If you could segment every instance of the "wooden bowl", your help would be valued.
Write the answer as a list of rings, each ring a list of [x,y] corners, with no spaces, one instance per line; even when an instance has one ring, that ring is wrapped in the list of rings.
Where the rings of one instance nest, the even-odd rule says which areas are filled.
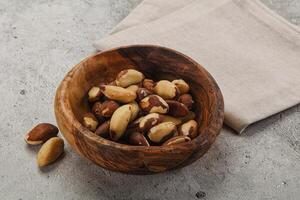
[[[59,128],[70,145],[74,149],[81,155],[87,158],[103,168],[127,173],[146,174],[160,172],[174,168],[181,167],[189,164],[201,157],[209,148],[215,140],[221,129],[223,123],[224,113],[224,106],[222,94],[217,84],[210,74],[199,64],[190,58],[174,50],[158,46],[142,45],[136,45],[117,48],[101,52],[87,58],[75,66],[65,77],[57,90],[55,100],[55,112],[56,118]],[[146,147],[121,144],[99,137],[90,131],[82,125],[82,116],[89,108],[86,96],[88,90],[93,86],[103,82],[110,82],[114,80],[119,71],[129,68],[133,68],[143,72],[146,76],[156,80],[166,79],[171,80],[181,78],[188,82],[191,87],[191,92],[196,103],[196,120],[199,125],[199,136],[194,139],[190,142],[171,146],[154,146]]]

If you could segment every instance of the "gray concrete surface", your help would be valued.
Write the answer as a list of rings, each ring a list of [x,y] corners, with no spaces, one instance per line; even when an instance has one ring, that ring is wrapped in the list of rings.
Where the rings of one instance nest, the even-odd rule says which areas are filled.
[[[31,148],[24,143],[23,139],[25,132],[38,122],[55,122],[53,110],[53,100],[56,87],[67,71],[75,64],[94,51],[92,41],[103,36],[138,4],[141,0],[67,0],[63,1],[55,0],[12,0],[8,1],[0,0],[0,94],[1,98],[0,111],[0,200],[65,199],[221,199],[300,199],[300,105],[251,126],[242,136],[238,136],[226,129],[220,136],[217,141],[204,157],[190,166],[178,170],[150,176],[141,176],[121,174],[104,170],[94,165],[90,162],[78,156],[66,145],[66,155],[62,160],[43,170],[38,169],[36,165],[36,154],[39,148]],[[262,1],[295,24],[300,24],[300,0],[264,0]]]

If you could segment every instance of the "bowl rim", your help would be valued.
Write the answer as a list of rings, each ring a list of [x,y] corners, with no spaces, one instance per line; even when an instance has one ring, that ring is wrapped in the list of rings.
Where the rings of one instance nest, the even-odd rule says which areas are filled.
[[[155,48],[159,48],[168,51],[170,51],[183,57],[195,65],[207,75],[207,79],[216,86],[216,90],[214,90],[215,96],[218,98],[213,118],[211,119],[218,119],[222,122],[217,124],[219,126],[214,128],[218,130],[218,135],[222,127],[224,119],[224,103],[223,96],[219,87],[215,80],[207,70],[192,58],[176,50],[170,48],[157,45],[145,44],[135,44],[133,45],[125,45],[112,48],[95,53],[89,56],[82,60],[71,69],[65,76],[59,85],[56,92],[55,99],[55,112],[57,122],[58,119],[56,111],[56,107],[59,107],[60,111],[64,118],[66,123],[71,124],[73,128],[74,128],[86,138],[102,145],[103,145],[119,149],[119,150],[128,151],[148,152],[155,151],[174,151],[175,147],[179,147],[183,145],[195,145],[200,142],[200,137],[198,136],[190,141],[185,143],[177,144],[166,146],[136,146],[118,143],[101,137],[95,134],[78,121],[74,113],[73,112],[69,102],[68,93],[63,91],[68,91],[67,89],[70,83],[70,79],[71,75],[76,73],[83,63],[87,61],[87,60],[104,53],[114,51],[121,49],[132,48],[136,47]],[[210,120],[208,124],[202,132],[207,132],[214,125],[210,124],[215,120]],[[63,133],[63,134],[66,139],[65,133]],[[58,96],[60,97],[58,101]]]

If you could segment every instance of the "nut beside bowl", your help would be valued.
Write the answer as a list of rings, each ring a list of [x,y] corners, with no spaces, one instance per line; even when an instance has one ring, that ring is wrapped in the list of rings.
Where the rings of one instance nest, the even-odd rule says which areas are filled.
[[[55,113],[58,125],[65,138],[71,146],[74,149],[81,155],[87,158],[102,167],[107,169],[121,172],[139,174],[150,174],[165,171],[173,168],[182,167],[191,163],[201,157],[209,148],[215,140],[221,129],[224,117],[224,107],[223,98],[220,90],[215,81],[207,71],[200,65],[190,58],[174,50],[163,47],[147,45],[135,45],[131,46],[121,47],[101,52],[87,58],[78,64],[69,72],[61,83],[57,91],[55,99]],[[92,86],[99,85],[103,83],[109,83],[113,81],[118,73],[125,69],[136,69],[154,80],[167,80],[182,79],[187,81],[190,86],[190,91],[194,98],[194,105],[196,116],[194,120],[198,123],[198,136],[190,141],[167,146],[133,146],[117,143],[103,138],[93,133],[84,126],[82,120],[84,115],[89,109],[87,93]]]

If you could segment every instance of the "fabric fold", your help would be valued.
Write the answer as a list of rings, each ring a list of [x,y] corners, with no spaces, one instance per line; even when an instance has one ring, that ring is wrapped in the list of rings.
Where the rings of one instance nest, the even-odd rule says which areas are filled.
[[[213,0],[175,1],[179,4],[174,4],[172,9],[157,13],[144,5],[151,5],[150,0],[145,0],[135,11],[119,24],[112,35],[95,42],[94,46],[99,50],[125,45],[138,44],[151,44],[169,47],[177,50],[191,57],[207,69],[219,84],[225,100],[225,123],[240,133],[249,125],[290,107],[300,103],[300,32],[298,27],[290,24],[272,12],[259,1],[245,0]],[[161,11],[173,0],[168,0],[162,4]],[[143,20],[133,21],[138,18]],[[152,12],[151,16],[146,14]],[[159,3],[155,1],[157,7]]]

